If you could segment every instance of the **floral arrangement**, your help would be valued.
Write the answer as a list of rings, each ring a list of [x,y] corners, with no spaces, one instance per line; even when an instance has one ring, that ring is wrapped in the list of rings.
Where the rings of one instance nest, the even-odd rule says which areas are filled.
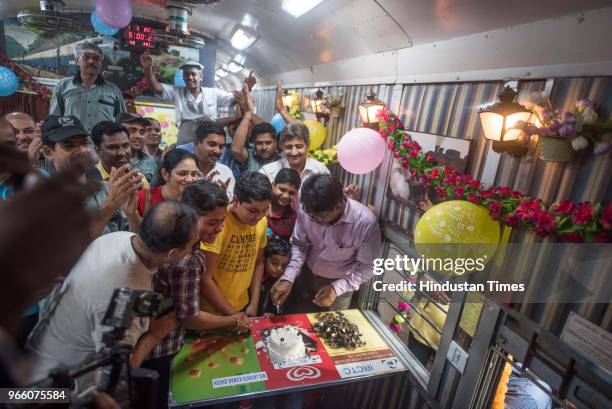
[[[399,334],[402,330],[401,326],[408,318],[408,310],[410,309],[410,305],[408,303],[400,301],[398,302],[397,309],[401,312],[394,316],[394,321],[389,325],[390,329]]]
[[[492,218],[512,227],[530,227],[541,237],[554,236],[562,241],[577,242],[612,242],[612,203],[607,204],[586,202],[576,203],[565,200],[548,207],[540,199],[530,197],[504,186],[484,189],[479,181],[458,172],[453,168],[437,164],[429,153],[423,153],[418,143],[410,140],[410,136],[403,132],[403,125],[395,115],[386,109],[378,112],[380,134],[387,141],[388,147],[403,167],[407,169],[412,177],[420,179],[424,186],[433,188],[441,200],[466,200],[485,207],[489,210]]]
[[[15,73],[18,77],[22,85],[26,88],[40,96],[43,100],[48,101],[52,98],[52,91],[45,86],[39,83],[28,73],[3,52],[0,52],[0,65],[6,66],[11,68]]]
[[[330,148],[326,149],[320,149],[309,152],[309,157],[313,158],[317,160],[327,166],[329,165],[333,165],[338,163],[336,147],[335,145]]]
[[[610,143],[597,139],[607,132],[612,132],[612,120],[599,119],[592,102],[586,98],[576,101],[574,109],[563,112],[553,109],[547,95],[543,92],[531,93],[527,100],[522,101],[524,106],[535,113],[538,123],[533,124],[520,121],[514,126],[524,131],[529,135],[538,135],[542,137],[559,137],[569,141],[572,149],[577,152],[593,145],[593,152],[597,155],[601,155],[610,151]]]
[[[303,115],[301,111],[301,94],[296,91],[289,91],[288,94],[292,96],[291,100],[291,104],[288,108],[288,114],[295,119],[300,120],[304,119]]]

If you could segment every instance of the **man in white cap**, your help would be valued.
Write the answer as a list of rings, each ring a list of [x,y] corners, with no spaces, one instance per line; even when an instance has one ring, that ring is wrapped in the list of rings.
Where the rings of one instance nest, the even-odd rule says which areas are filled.
[[[193,142],[198,120],[207,117],[217,121],[217,107],[222,106],[231,106],[235,101],[234,94],[217,88],[201,87],[203,76],[202,72],[203,66],[197,62],[189,61],[178,68],[183,71],[183,77],[186,87],[177,87],[173,85],[161,84],[154,76],[152,66],[152,59],[149,52],[145,51],[140,57],[141,64],[150,88],[152,92],[164,99],[173,101],[175,108],[175,115],[179,132],[177,145],[186,144]],[[245,80],[250,90],[257,80],[250,74]],[[222,127],[230,124],[224,122],[224,118],[218,122]],[[235,121],[235,117],[228,117],[228,120]]]
[[[74,50],[75,59],[79,69],[75,76],[62,79],[58,83],[53,92],[49,113],[53,115],[64,116],[72,115],[77,117],[89,133],[95,124],[103,120],[112,121],[119,113],[127,111],[121,90],[114,84],[108,82],[100,75],[104,56],[102,51],[94,42],[84,41],[76,44]]]

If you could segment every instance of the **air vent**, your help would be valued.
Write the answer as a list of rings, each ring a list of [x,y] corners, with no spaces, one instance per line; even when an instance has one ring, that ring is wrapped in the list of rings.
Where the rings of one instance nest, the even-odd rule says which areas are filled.
[[[75,33],[80,31],[81,27],[81,22],[63,13],[64,3],[60,0],[40,0],[40,11],[32,10],[23,10],[18,13],[17,18],[22,26],[27,28],[39,30],[48,33]]]
[[[161,43],[168,46],[179,46],[195,48],[201,48],[206,44],[202,38],[196,36],[192,36],[189,29],[189,17],[191,14],[191,8],[186,6],[173,3],[169,3],[167,6],[169,13],[169,20],[168,25],[165,31],[161,31],[156,34],[156,39]]]

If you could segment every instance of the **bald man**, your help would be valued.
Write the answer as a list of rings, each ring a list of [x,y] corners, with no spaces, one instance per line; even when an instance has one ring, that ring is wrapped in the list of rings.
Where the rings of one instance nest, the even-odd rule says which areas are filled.
[[[42,141],[40,137],[40,131],[32,117],[26,113],[18,112],[13,112],[6,115],[4,119],[10,123],[16,129],[16,145],[19,150],[27,154],[34,167],[47,171],[50,169],[50,164],[45,159],[41,152],[42,146]]]

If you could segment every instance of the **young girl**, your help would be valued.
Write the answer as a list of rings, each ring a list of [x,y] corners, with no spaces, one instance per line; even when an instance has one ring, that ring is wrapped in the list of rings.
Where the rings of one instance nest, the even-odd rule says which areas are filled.
[[[180,200],[183,192],[186,186],[199,179],[198,173],[197,160],[193,154],[181,149],[173,149],[166,153],[163,159],[163,163],[161,173],[164,183],[149,190],[140,190],[138,193],[138,200],[137,207],[138,213],[142,218],[146,212],[157,203],[166,200]]]

